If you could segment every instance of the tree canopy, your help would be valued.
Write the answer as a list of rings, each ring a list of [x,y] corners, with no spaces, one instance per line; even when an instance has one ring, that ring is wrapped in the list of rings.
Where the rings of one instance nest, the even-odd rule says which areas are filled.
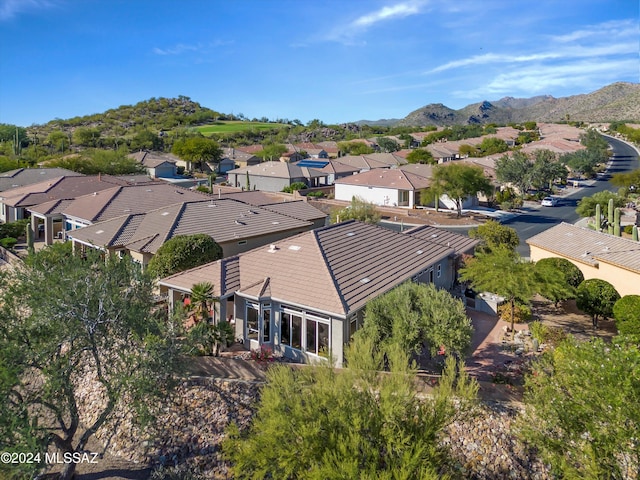
[[[223,253],[221,248],[210,235],[202,234],[196,234],[192,235],[177,235],[170,239],[161,246],[148,264],[148,270],[150,274],[158,278],[162,278],[173,274],[182,271],[220,259]]]
[[[418,148],[411,151],[406,157],[407,162],[412,164],[416,163],[425,164],[435,164],[437,163],[430,151],[420,148]]]
[[[592,195],[593,196],[584,197],[578,201],[578,205],[575,211],[582,217],[591,217],[595,216],[596,210],[596,205],[600,204],[602,208],[602,213],[606,212],[610,198],[614,200],[614,208],[620,208],[624,206],[625,202],[625,198],[613,192],[607,190],[603,190]]]
[[[483,224],[470,229],[468,233],[469,237],[478,239],[483,242],[482,246],[486,251],[490,251],[495,248],[500,247],[506,247],[512,250],[516,249],[520,242],[519,237],[515,229],[504,225],[494,220],[489,220]]]
[[[147,418],[158,398],[167,395],[180,353],[177,328],[172,329],[167,322],[152,313],[153,281],[129,258],[103,257],[92,250],[85,258],[45,249],[34,255],[29,267],[16,270],[1,279],[0,299],[0,442],[6,450],[17,452],[45,452],[50,445],[63,455],[84,451],[91,436],[111,418],[118,403],[124,401],[138,413],[138,419]],[[80,379],[97,385],[101,397],[91,405],[96,414],[89,415],[80,390]],[[69,479],[73,474],[76,463],[64,465],[62,479]],[[0,467],[36,469],[41,466],[32,464],[10,465]]]
[[[470,196],[475,196],[479,193],[483,193],[488,196],[492,193],[493,189],[490,181],[484,174],[482,168],[472,165],[468,165],[457,162],[439,165],[435,167],[432,182],[433,188],[449,196],[456,204],[458,218],[462,213],[462,206],[464,199]]]
[[[618,331],[621,335],[634,335],[640,337],[640,295],[626,295],[615,302],[613,309],[613,313]]]
[[[468,258],[460,272],[461,280],[470,282],[473,288],[478,292],[488,291],[504,297],[510,304],[511,330],[513,331],[516,302],[528,303],[539,288],[539,281],[535,273],[533,264],[525,261],[513,250],[504,246],[495,248],[489,252],[478,252],[475,257]]]
[[[553,350],[546,353],[533,364],[531,373],[526,377],[524,402],[525,410],[518,424],[522,440],[538,449],[551,466],[554,478],[632,478],[633,465],[637,469],[639,459],[637,442],[640,437],[640,352],[637,344],[630,343],[619,337],[610,343],[596,337],[588,342],[580,342],[570,337]]]
[[[341,209],[336,209],[331,212],[331,224],[350,220],[356,220],[367,223],[375,224],[379,222],[381,218],[381,215],[374,204],[363,199],[355,195],[351,200],[351,204]]]
[[[407,282],[366,304],[364,327],[356,333],[356,337],[362,335],[373,340],[376,345],[385,345],[389,343],[400,345],[406,352],[418,352],[423,344],[427,345],[434,356],[440,347],[444,347],[446,352],[457,355],[463,355],[470,345],[473,328],[465,310],[463,303],[444,290],[436,288],[433,284]]]
[[[415,371],[409,364],[407,354],[396,345],[383,350],[375,350],[373,340],[361,338],[351,342],[346,353],[347,368],[338,370],[326,365],[295,370],[279,364],[267,371],[267,383],[261,392],[258,409],[249,428],[241,433],[234,424],[228,431],[228,436],[223,442],[223,453],[231,461],[234,478],[356,478],[373,480],[397,478],[422,480],[439,478],[446,469],[447,455],[438,442],[438,433],[466,410],[477,392],[477,384],[469,378],[462,367],[456,376],[456,362],[450,357],[438,386],[427,399],[418,399],[415,387]],[[381,374],[386,357],[389,373]]]
[[[200,136],[194,136],[176,140],[173,145],[172,152],[182,159],[195,164],[201,169],[204,162],[218,162],[223,154],[217,142],[211,139]]]
[[[578,287],[576,293],[576,306],[581,310],[591,316],[594,327],[597,327],[599,318],[608,318],[612,317],[614,304],[620,299],[620,295],[610,283],[601,279],[589,279],[582,282]]]

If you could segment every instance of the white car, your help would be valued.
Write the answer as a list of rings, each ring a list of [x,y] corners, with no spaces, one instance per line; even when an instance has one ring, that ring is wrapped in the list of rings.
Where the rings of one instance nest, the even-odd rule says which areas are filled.
[[[541,206],[546,207],[553,207],[557,206],[559,200],[553,197],[546,197],[541,201]]]

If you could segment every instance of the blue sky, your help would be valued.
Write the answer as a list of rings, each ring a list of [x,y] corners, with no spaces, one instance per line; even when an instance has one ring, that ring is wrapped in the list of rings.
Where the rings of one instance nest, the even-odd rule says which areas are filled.
[[[591,92],[616,81],[640,82],[639,7],[638,0],[542,0],[519,2],[502,0],[43,0],[0,0],[0,122],[22,126],[95,113],[155,97],[187,96],[203,105],[221,112],[257,117],[298,119],[305,123],[316,118],[328,123],[403,117],[412,111],[430,103],[441,103],[455,109],[484,100],[496,100],[506,96],[520,98],[546,94],[558,97]]]

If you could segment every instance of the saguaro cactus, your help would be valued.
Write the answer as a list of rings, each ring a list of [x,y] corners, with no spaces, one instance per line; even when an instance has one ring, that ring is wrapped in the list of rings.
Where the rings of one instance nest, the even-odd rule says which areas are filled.
[[[595,219],[595,227],[596,231],[600,232],[602,229],[602,221],[601,206],[600,204],[596,204]]]
[[[609,199],[608,206],[608,233],[613,235],[614,231],[614,225],[613,227],[614,219],[614,203],[613,199]]]
[[[634,224],[632,231],[632,238],[634,241],[638,241],[639,240],[638,231],[638,227],[635,225]]]
[[[615,210],[614,219],[614,235],[619,237],[621,236],[620,215],[620,208],[616,208]]]
[[[30,255],[34,253],[35,252],[34,245],[34,232],[32,227],[30,223],[29,222],[26,226],[26,238],[28,250],[28,254]]]

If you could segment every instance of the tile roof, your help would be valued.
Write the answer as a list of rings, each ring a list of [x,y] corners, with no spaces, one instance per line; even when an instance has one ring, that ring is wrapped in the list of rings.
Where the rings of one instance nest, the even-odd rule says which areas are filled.
[[[220,243],[263,236],[268,234],[293,230],[298,231],[309,228],[312,223],[258,207],[250,207],[244,203],[230,199],[187,201],[170,205],[142,214],[131,214],[118,217],[70,232],[69,236],[83,243],[111,247],[126,247],[131,250],[155,253],[164,242],[176,235],[189,235],[199,233],[206,233]]]
[[[349,166],[354,167],[360,170],[366,170],[378,168],[388,168],[390,165],[386,162],[375,159],[368,155],[367,156],[361,155],[360,156],[348,155],[349,156],[338,157],[335,161]]]
[[[161,182],[150,184],[120,187],[108,191],[100,192],[94,196],[87,196],[76,199],[73,205],[66,209],[64,213],[71,216],[87,219],[93,223],[102,221],[126,214],[144,213],[178,202],[204,200],[211,197],[204,193],[179,187]]]
[[[363,307],[369,300],[382,294],[436,263],[455,253],[452,249],[427,240],[396,232],[380,227],[354,221],[349,221],[310,231],[278,242],[275,246],[263,247],[242,253],[237,256],[183,272],[161,280],[160,284],[185,289],[204,278],[215,283],[222,276],[223,262],[230,261],[237,262],[239,276],[218,291],[225,296],[239,291],[253,298],[268,286],[271,298],[281,302],[343,317]],[[292,273],[302,270],[314,273],[307,281],[297,281]]]
[[[300,220],[311,221],[323,219],[327,217],[325,213],[306,202],[301,200],[297,201],[291,201],[268,204],[263,204],[262,207],[270,211],[289,216]]]
[[[128,157],[133,159],[140,163],[147,168],[155,168],[165,163],[169,163],[174,164],[180,160],[179,158],[171,154],[162,152],[139,151],[135,153],[129,154]]]
[[[428,188],[430,184],[430,179],[426,177],[399,169],[377,169],[367,171],[350,176],[341,178],[336,180],[335,184],[355,185],[392,188],[402,190],[418,190]]]
[[[0,191],[2,191],[33,184],[58,177],[67,176],[84,176],[83,174],[62,168],[21,168],[0,173]]]
[[[472,254],[476,246],[480,244],[480,240],[475,239],[439,228],[427,225],[420,225],[404,231],[403,233],[414,237],[419,238],[451,248],[457,253],[467,253]]]
[[[227,173],[240,174],[244,174],[248,171],[250,175],[290,179],[291,178],[309,178],[324,177],[327,175],[320,170],[304,167],[300,167],[293,163],[274,161],[270,161],[261,163],[257,165],[249,166],[236,169],[230,171]]]
[[[53,200],[75,198],[75,197],[111,188],[117,185],[127,185],[126,181],[107,175],[98,175],[94,176],[64,176],[8,190],[2,193],[3,202],[7,205],[15,207],[29,207]]]
[[[640,242],[636,242],[630,239],[615,236],[566,223],[561,223],[542,232],[526,240],[528,244],[575,261],[593,266],[597,266],[600,262],[610,264],[633,272],[640,273]]]

